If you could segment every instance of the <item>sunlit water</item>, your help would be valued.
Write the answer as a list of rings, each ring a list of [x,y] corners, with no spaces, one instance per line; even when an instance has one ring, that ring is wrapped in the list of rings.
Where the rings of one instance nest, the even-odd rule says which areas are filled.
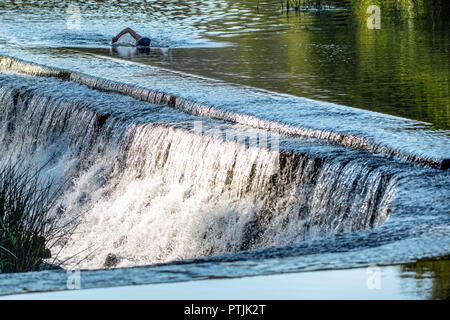
[[[418,258],[448,254],[450,250],[448,190],[449,171],[439,170],[444,159],[449,158],[449,32],[442,12],[430,23],[404,5],[395,11],[392,0],[382,7],[383,17],[381,30],[367,30],[364,2],[338,1],[322,10],[280,12],[279,3],[242,1],[130,1],[121,3],[88,1],[69,8],[69,2],[3,1],[0,5],[0,54],[29,61],[3,58],[0,77],[2,113],[2,160],[10,156],[31,165],[51,161],[45,173],[56,179],[71,178],[72,182],[60,202],[67,219],[78,218],[76,231],[55,245],[66,268],[105,268],[109,253],[114,255],[113,266],[123,267],[177,261],[171,268],[183,271],[187,263],[197,275],[233,274],[240,275],[410,262]],[[126,46],[110,47],[110,38],[127,25],[153,40],[149,50]],[[277,136],[277,148],[259,145],[248,148],[248,136]],[[33,62],[71,71],[53,73],[27,62]],[[201,122],[202,132],[192,125]],[[177,73],[150,66],[182,71]]]

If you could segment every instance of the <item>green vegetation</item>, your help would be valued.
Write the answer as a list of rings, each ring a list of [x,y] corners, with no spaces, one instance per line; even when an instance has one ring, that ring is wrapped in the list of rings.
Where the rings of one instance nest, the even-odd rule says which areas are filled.
[[[57,217],[50,214],[55,205],[56,194],[52,190],[52,181],[39,178],[39,171],[25,170],[19,166],[8,163],[0,168],[0,273],[35,271],[38,270],[44,259],[50,257],[50,251],[47,247],[48,242],[58,236],[58,229],[56,225]]]

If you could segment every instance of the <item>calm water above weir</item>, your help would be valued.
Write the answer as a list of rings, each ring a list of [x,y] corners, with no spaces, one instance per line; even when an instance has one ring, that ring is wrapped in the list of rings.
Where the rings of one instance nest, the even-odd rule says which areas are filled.
[[[138,61],[267,89],[405,117],[432,123],[435,128],[450,129],[449,77],[450,71],[450,29],[448,13],[432,12],[415,12],[411,1],[381,1],[381,30],[371,30],[367,28],[367,6],[374,2],[360,1],[328,1],[333,6],[322,11],[308,10],[304,12],[289,11],[281,13],[278,1],[261,1],[257,11],[255,1],[231,1],[225,6],[178,2],[179,5],[168,6],[163,9],[165,18],[184,26],[186,20],[196,28],[201,36],[221,44],[225,41],[230,45],[218,48],[173,48],[166,51],[153,50],[149,53],[131,53],[131,59]],[[118,49],[113,55],[130,57],[130,51]],[[152,14],[157,8],[151,4],[145,9],[152,20]],[[150,27],[142,30],[153,36],[154,32]],[[187,12],[185,17],[179,16],[180,12]],[[164,30],[160,36],[164,37]]]

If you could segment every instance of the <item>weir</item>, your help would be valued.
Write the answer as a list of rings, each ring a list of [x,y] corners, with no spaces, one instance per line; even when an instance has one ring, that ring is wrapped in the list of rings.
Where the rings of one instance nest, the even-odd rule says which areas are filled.
[[[195,97],[188,99],[160,88],[154,89],[143,85],[126,83],[62,69],[32,63],[6,56],[0,56],[0,69],[10,70],[35,76],[50,77],[85,85],[96,90],[120,93],[147,102],[169,106],[193,115],[215,119],[294,137],[314,138],[332,144],[364,150],[391,158],[397,158],[444,170],[448,169],[450,162],[447,152],[448,136],[422,130],[414,131],[423,124],[415,121],[364,111],[342,106],[268,92],[251,88],[233,86],[208,79],[199,84],[198,79],[172,74],[164,76],[179,85],[180,80],[184,82],[184,86],[200,86],[203,93],[197,98],[195,92],[189,93]],[[266,109],[279,109],[279,119],[271,119],[266,113]],[[297,105],[301,112],[295,109],[290,109],[290,105]],[[290,122],[294,117],[298,122]],[[238,101],[242,97],[246,102]],[[219,103],[217,99],[224,99]],[[296,116],[291,115],[295,112]]]
[[[415,166],[383,157],[376,157],[367,150],[323,143],[322,139],[279,134],[226,121],[197,116],[174,109],[170,98],[165,105],[163,95],[157,105],[108,90],[48,77],[39,77],[3,72],[0,76],[1,137],[2,161],[16,159],[30,166],[39,166],[47,162],[43,172],[57,181],[70,180],[59,202],[58,213],[63,224],[74,220],[73,231],[53,245],[52,250],[67,267],[102,268],[108,256],[114,256],[114,266],[132,266],[200,257],[285,245],[380,226],[391,215],[390,203],[395,195],[399,180],[408,172],[415,172]]]

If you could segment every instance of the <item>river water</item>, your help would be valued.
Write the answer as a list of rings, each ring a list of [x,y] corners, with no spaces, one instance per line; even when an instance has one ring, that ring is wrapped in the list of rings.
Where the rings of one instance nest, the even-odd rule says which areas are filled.
[[[182,273],[179,279],[229,275],[238,276],[414,262],[418,259],[443,256],[450,252],[448,195],[450,146],[449,133],[449,43],[448,4],[436,0],[436,7],[420,1],[379,1],[381,28],[368,28],[368,1],[330,1],[321,8],[307,7],[289,11],[277,1],[5,1],[0,2],[0,103],[3,111],[1,136],[2,160],[14,158],[28,165],[49,164],[43,173],[58,181],[71,177],[58,206],[64,220],[76,219],[75,231],[53,245],[53,252],[67,269],[93,269],[169,263],[156,278],[166,282],[165,268]],[[152,39],[151,49],[126,45],[110,46],[110,38],[127,26]]]

